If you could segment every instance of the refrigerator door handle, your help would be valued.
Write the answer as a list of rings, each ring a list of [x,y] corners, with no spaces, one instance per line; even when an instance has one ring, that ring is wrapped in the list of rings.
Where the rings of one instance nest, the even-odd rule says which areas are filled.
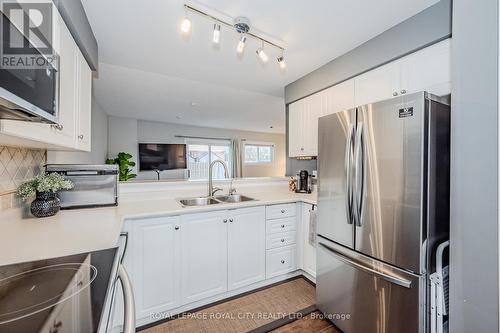
[[[327,245],[319,241],[318,244],[325,249],[336,256],[336,258],[345,263],[351,266],[382,279],[394,284],[410,289],[412,284],[411,280],[404,279],[394,275],[378,271],[364,265],[356,262],[348,258],[342,253]]]
[[[354,152],[355,160],[354,169],[355,167],[354,176],[354,211],[354,215],[356,223],[356,226],[362,226],[362,220],[364,208],[364,199],[366,171],[365,160],[365,155],[366,151],[365,146],[365,137],[364,124],[359,121],[356,133],[355,147]]]
[[[353,201],[352,178],[352,171],[353,149],[353,142],[355,135],[354,130],[355,132],[355,126],[353,123],[350,127],[346,143],[345,152],[345,162],[344,169],[345,167],[346,190],[346,208],[347,224],[353,224]]]

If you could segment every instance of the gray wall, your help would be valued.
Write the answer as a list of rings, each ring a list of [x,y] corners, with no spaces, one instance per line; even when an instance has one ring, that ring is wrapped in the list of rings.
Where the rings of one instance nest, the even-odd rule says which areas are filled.
[[[62,164],[104,164],[107,157],[108,143],[108,116],[97,103],[94,96],[92,96],[91,132],[91,152],[81,152],[47,151],[47,163]]]
[[[498,57],[499,37],[498,33],[499,13],[497,0],[454,0],[453,7],[452,88],[452,165],[451,188],[451,226],[450,318],[451,322],[450,333],[488,332],[499,332],[499,299],[498,185]]]
[[[447,38],[451,35],[451,0],[443,0],[377,36],[349,52],[333,60],[285,87],[285,103],[287,104],[351,78],[369,70],[401,57],[434,43]]]

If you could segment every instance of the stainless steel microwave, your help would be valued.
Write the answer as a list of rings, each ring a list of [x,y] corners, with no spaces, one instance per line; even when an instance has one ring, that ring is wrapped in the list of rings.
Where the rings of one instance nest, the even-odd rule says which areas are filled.
[[[0,66],[0,119],[9,119],[38,122],[51,123],[57,123],[59,114],[59,63],[57,54],[51,55],[53,62],[42,67],[16,66]],[[27,52],[32,58],[41,59],[46,57],[37,49],[33,47],[25,47]],[[4,30],[14,25],[0,12],[0,20]],[[17,38],[23,40],[27,39],[16,29],[9,29],[10,33],[18,34]],[[8,58],[4,53],[2,56],[2,62]],[[2,44],[6,43],[1,35]],[[27,40],[25,45],[30,44]],[[21,48],[21,52],[25,49]]]

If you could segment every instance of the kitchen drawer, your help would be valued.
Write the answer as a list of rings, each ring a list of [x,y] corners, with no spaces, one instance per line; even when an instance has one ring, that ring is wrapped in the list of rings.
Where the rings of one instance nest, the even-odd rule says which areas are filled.
[[[296,248],[294,244],[290,246],[275,249],[267,250],[266,255],[266,278],[270,278],[284,274],[296,270]]]
[[[272,234],[267,235],[266,240],[266,249],[272,249],[285,246],[292,245],[296,243],[296,232],[294,231],[290,231],[292,232],[288,232]]]
[[[294,216],[296,215],[296,204],[294,203],[289,203],[291,204],[286,204],[276,205],[266,206],[266,219],[275,219]]]
[[[296,220],[295,216],[290,218],[286,218],[266,221],[266,234],[270,234],[286,232],[292,231],[296,230]]]

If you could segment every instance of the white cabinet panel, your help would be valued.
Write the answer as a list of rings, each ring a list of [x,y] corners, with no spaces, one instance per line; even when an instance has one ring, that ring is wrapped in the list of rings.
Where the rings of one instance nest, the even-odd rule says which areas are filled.
[[[139,220],[135,220],[132,225],[132,232],[130,236],[130,248],[132,252],[133,267],[131,273],[132,284],[134,288],[137,318],[148,318],[153,314],[171,309],[180,306],[180,217],[161,217]]]
[[[451,93],[451,63],[450,59],[451,53],[451,40],[448,39],[428,47],[412,54],[404,58],[402,64],[402,88],[408,93],[423,91],[427,91],[439,96],[446,95]]]
[[[77,137],[76,148],[80,150],[87,151],[91,151],[91,109],[92,87],[92,72],[86,60],[78,49],[77,63],[78,67],[78,95],[77,104],[78,108],[77,131],[76,133]]]
[[[316,248],[310,244],[309,240],[310,222],[310,210],[312,209],[312,205],[303,203],[302,206],[302,215],[301,219],[302,231],[302,269],[314,277],[316,276]]]
[[[355,86],[355,105],[357,106],[380,101],[391,98],[400,91],[401,69],[401,62],[398,60],[372,70],[354,78]]]
[[[248,208],[232,210],[228,211],[228,289],[233,290],[265,279],[265,208],[263,207]]]
[[[355,90],[354,83],[354,78],[343,82],[339,84],[325,90],[323,95],[324,101],[324,115],[329,115],[341,111],[351,109],[355,107],[354,94]]]
[[[227,211],[214,212],[185,215],[181,217],[181,223],[182,231],[181,236],[182,278],[181,282],[182,296],[182,303],[187,304],[204,298],[222,293],[227,290]]]

